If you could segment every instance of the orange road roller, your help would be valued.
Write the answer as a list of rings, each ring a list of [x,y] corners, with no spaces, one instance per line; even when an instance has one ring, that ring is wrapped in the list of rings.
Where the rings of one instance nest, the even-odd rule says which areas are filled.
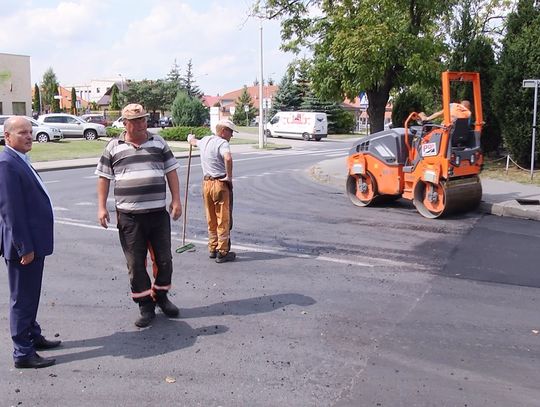
[[[474,72],[451,72],[447,71],[442,73],[443,118],[441,125],[420,120],[426,117],[416,112],[411,113],[404,124],[404,128],[396,128],[375,133],[361,139],[354,144],[347,159],[348,174],[346,184],[347,193],[352,203],[358,206],[369,206],[379,201],[402,198],[412,200],[419,213],[427,218],[436,218],[452,213],[472,210],[480,204],[482,189],[479,177],[483,163],[480,141],[483,122],[480,83],[479,74]],[[450,90],[451,82],[471,82],[474,100],[474,106],[471,118],[456,118],[451,115]],[[421,125],[414,125],[417,121]]]

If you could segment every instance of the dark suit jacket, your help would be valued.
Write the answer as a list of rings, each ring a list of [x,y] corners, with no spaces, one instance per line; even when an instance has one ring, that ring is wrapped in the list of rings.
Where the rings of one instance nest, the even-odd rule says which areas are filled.
[[[13,151],[5,147],[4,151],[0,152],[0,254],[8,260],[15,260],[33,251],[36,257],[43,257],[53,252],[53,214],[51,204],[47,195],[27,164]]]

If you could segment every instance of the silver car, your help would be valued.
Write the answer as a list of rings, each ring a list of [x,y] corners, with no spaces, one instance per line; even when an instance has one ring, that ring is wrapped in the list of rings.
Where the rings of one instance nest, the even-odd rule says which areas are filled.
[[[63,139],[63,134],[61,130],[55,127],[50,126],[42,124],[38,122],[34,119],[30,117],[24,116],[32,125],[33,140],[42,143],[44,142],[55,141]],[[0,142],[4,142],[4,122],[12,115],[0,115]]]
[[[76,116],[62,113],[52,113],[39,116],[38,122],[53,126],[58,128],[62,131],[65,138],[76,137],[83,137],[87,140],[94,140],[100,137],[106,136],[105,126],[94,123],[89,123]]]

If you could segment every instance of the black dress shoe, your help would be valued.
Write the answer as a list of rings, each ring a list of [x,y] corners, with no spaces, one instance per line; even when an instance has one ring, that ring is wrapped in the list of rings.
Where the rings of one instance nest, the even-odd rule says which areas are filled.
[[[54,348],[58,347],[61,343],[61,340],[48,340],[44,337],[41,337],[41,339],[34,341],[34,348],[37,350],[45,350]]]
[[[217,252],[215,249],[214,251],[210,251],[209,254],[209,258],[211,259],[215,259],[217,256]]]
[[[15,360],[14,364],[15,368],[20,368],[18,369],[27,368],[35,368],[35,369],[48,367],[55,364],[55,359],[51,358],[44,358],[38,355],[39,354],[35,354],[27,358]]]

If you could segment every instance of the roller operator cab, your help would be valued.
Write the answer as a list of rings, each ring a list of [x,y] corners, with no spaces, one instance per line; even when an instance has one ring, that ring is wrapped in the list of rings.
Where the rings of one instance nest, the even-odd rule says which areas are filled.
[[[267,137],[291,137],[302,138],[305,140],[314,140],[319,141],[323,138],[327,137],[328,129],[327,113],[317,112],[311,112],[290,111],[286,112],[277,112],[267,124],[265,132]]]
[[[442,72],[443,96],[443,120],[441,124],[421,123],[419,113],[411,113],[405,122],[404,128],[396,128],[376,133],[361,139],[354,144],[347,159],[348,172],[346,185],[347,193],[352,203],[358,206],[368,206],[378,201],[401,198],[412,200],[419,213],[428,218],[435,218],[452,213],[472,210],[480,203],[482,192],[479,176],[483,162],[480,140],[483,123],[479,74],[470,72]],[[450,86],[451,82],[471,82],[474,101],[471,119],[452,119],[450,113]],[[416,121],[421,125],[412,125]]]

